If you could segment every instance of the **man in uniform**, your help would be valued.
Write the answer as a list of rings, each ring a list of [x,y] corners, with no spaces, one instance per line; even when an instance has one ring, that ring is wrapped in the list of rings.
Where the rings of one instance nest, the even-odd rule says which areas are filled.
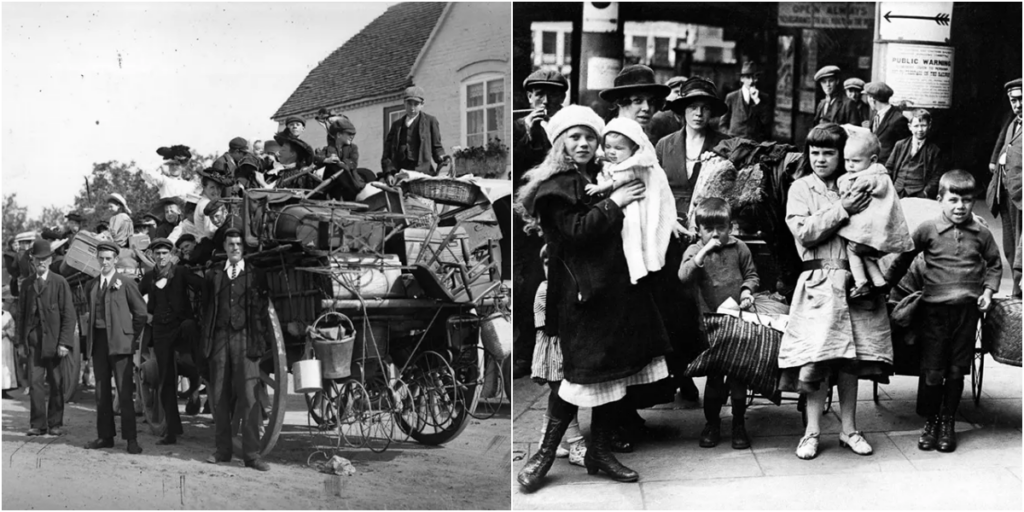
[[[435,117],[421,111],[425,101],[425,92],[421,87],[412,86],[405,89],[404,95],[405,114],[391,125],[385,141],[381,163],[383,172],[389,184],[393,184],[397,173],[402,170],[410,170],[431,175],[435,173],[433,164],[444,165],[451,159],[445,154],[438,121]]]
[[[879,141],[880,147],[878,158],[879,163],[886,163],[897,142],[911,136],[907,119],[898,108],[894,108],[888,103],[894,92],[885,82],[876,81],[867,83],[864,88],[864,92],[867,96],[874,114],[871,119],[870,129]]]
[[[742,85],[740,89],[726,95],[725,100],[728,110],[723,119],[722,126],[731,137],[740,137],[758,142],[768,139],[771,126],[771,109],[766,98],[761,93],[757,87],[760,71],[754,62],[748,61],[742,65],[740,76]]]
[[[840,70],[839,66],[827,65],[816,72],[814,78],[825,94],[825,98],[820,101],[815,111],[813,126],[823,123],[832,122],[838,124],[852,124],[859,127],[863,121],[857,108],[844,94],[837,90]]]
[[[198,347],[198,328],[193,314],[189,290],[197,292],[203,287],[203,279],[197,275],[172,263],[172,243],[167,238],[159,238],[150,243],[156,265],[154,269],[144,275],[139,288],[141,293],[148,296],[148,311],[152,316],[152,339],[158,371],[160,401],[166,417],[167,430],[163,438],[157,442],[161,445],[175,444],[177,436],[183,433],[181,421],[177,405],[175,355],[177,351],[192,355]]]
[[[133,356],[139,347],[139,341],[147,320],[146,304],[134,280],[117,273],[115,268],[120,248],[111,242],[105,241],[97,246],[97,258],[101,272],[88,293],[89,300],[90,322],[87,345],[91,347],[96,381],[97,419],[98,438],[86,444],[85,449],[109,448],[114,446],[115,428],[111,382],[113,376],[117,390],[120,408],[122,438],[126,440],[128,454],[139,454],[143,449],[138,445],[134,401],[134,367]]]
[[[29,347],[28,361],[30,380],[30,428],[26,434],[30,436],[49,434],[55,436],[63,435],[64,387],[60,367],[60,359],[69,356],[74,339],[75,324],[77,317],[72,298],[72,291],[66,280],[58,274],[50,271],[52,252],[50,242],[39,238],[33,241],[29,254],[33,272],[22,284],[17,323],[20,338],[19,345]],[[46,395],[46,385],[49,385],[49,396]]]
[[[225,234],[223,247],[229,257],[224,265],[216,265],[206,273],[203,298],[205,302],[203,319],[202,350],[210,365],[210,390],[215,423],[216,452],[206,460],[211,463],[228,462],[233,457],[232,424],[235,414],[241,414],[242,449],[245,466],[262,471],[269,471],[269,465],[260,458],[259,430],[262,420],[262,409],[256,398],[261,383],[258,363],[268,348],[269,325],[267,319],[268,292],[264,274],[256,268],[249,266],[242,256],[243,244],[241,231],[230,228]]]
[[[990,160],[989,169],[993,174],[985,197],[993,214],[1001,219],[1003,230],[1003,249],[1007,259],[1015,270],[1013,278],[1014,284],[1013,294],[1016,298],[1021,296],[1020,279],[1020,261],[1015,261],[1020,254],[1022,181],[1022,144],[1021,139],[1022,125],[1022,80],[1018,78],[1007,83],[1004,86],[1013,114],[1001,129]]]

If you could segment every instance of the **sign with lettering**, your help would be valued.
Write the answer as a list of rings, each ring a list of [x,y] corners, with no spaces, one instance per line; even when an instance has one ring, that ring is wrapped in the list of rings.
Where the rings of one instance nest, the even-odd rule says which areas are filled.
[[[915,107],[944,108],[952,108],[952,91],[954,52],[953,47],[941,46],[889,43],[887,47],[885,61],[884,80],[894,91],[891,104],[906,99]]]
[[[869,29],[873,28],[874,12],[874,4],[863,2],[783,2],[779,4],[778,26],[809,28],[851,29]]]
[[[880,7],[880,18],[878,28],[878,39],[885,41],[904,41],[949,43],[953,9],[953,2],[881,2]]]

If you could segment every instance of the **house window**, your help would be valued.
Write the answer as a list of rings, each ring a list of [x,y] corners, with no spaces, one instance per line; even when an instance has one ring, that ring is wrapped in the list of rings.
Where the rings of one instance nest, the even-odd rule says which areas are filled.
[[[571,47],[572,35],[571,33],[562,33],[563,39],[563,55],[562,64],[572,64],[572,51]]]
[[[401,119],[405,112],[404,105],[396,105],[392,106],[384,107],[383,112],[384,127],[383,128],[383,140],[386,141],[387,135],[392,125],[397,121]]]
[[[669,55],[670,39],[663,37],[654,37],[654,51],[653,64],[661,66],[671,66]]]
[[[647,57],[647,37],[643,36],[633,36],[632,41],[632,47],[633,51],[639,58],[640,62],[645,62]]]
[[[463,128],[464,138],[464,143],[467,147],[482,146],[492,138],[504,138],[505,122],[505,76],[497,74],[490,74],[483,76],[475,76],[465,83],[463,90],[463,106],[465,123]]]

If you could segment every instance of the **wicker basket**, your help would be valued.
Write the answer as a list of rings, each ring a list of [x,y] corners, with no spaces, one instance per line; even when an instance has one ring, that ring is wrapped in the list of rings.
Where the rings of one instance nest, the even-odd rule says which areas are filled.
[[[408,192],[443,204],[462,206],[470,206],[475,204],[476,188],[473,184],[454,179],[426,179],[407,182],[405,185]]]

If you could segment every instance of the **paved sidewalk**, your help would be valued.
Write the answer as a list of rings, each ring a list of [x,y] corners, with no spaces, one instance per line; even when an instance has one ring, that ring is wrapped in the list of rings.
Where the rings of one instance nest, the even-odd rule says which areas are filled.
[[[923,452],[915,447],[922,423],[914,412],[917,380],[912,377],[892,376],[891,384],[879,386],[877,403],[873,401],[871,383],[860,383],[857,424],[874,448],[874,455],[862,457],[838,446],[839,418],[834,410],[824,417],[821,449],[817,458],[806,462],[793,455],[804,428],[794,400],[778,406],[761,399],[748,409],[746,425],[753,444],[749,450],[730,449],[731,418],[728,405],[723,409],[722,442],[717,448],[701,449],[696,442],[704,425],[703,411],[672,404],[640,412],[657,438],[639,446],[635,453],[619,455],[621,461],[642,475],[638,484],[615,483],[602,474],[590,477],[583,468],[569,465],[566,459],[557,459],[542,489],[529,495],[513,490],[513,509],[526,509],[1022,509],[1021,369],[997,363],[987,356],[980,405],[974,405],[968,380],[957,424],[959,447],[955,453]],[[523,458],[512,463],[517,472],[538,444],[548,389],[521,378],[514,383],[514,454]],[[590,410],[581,410],[580,422],[585,432],[590,428]],[[703,395],[703,378],[696,381]]]

